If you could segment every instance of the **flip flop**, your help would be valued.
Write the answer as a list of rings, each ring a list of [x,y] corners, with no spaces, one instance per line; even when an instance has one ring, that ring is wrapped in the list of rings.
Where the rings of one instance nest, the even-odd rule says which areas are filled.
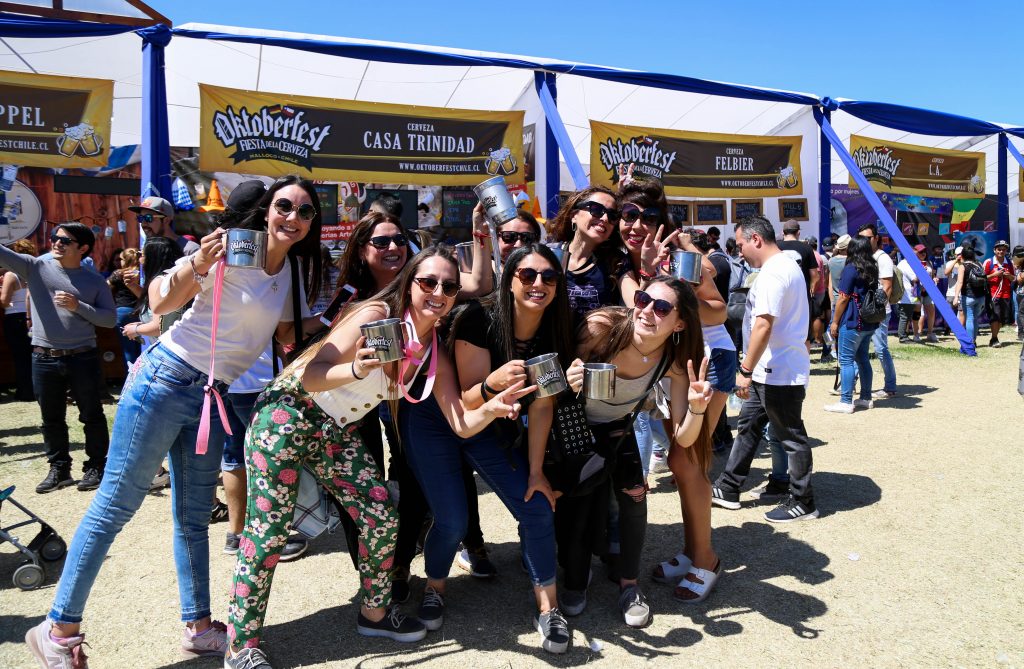
[[[692,567],[687,572],[695,577],[696,581],[688,579],[685,575],[679,582],[674,591],[673,596],[678,600],[688,604],[696,604],[704,601],[711,593],[722,571],[721,561],[719,560],[713,570],[708,570]],[[684,596],[684,592],[689,594]]]
[[[676,582],[690,571],[692,564],[691,560],[684,553],[680,553],[671,559],[660,563],[654,570],[652,574],[652,578],[655,582],[671,584]]]

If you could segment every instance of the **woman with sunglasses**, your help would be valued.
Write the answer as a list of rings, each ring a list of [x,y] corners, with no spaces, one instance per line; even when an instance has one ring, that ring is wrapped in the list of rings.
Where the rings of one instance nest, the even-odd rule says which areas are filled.
[[[73,660],[76,652],[82,665],[80,625],[88,596],[114,539],[139,508],[165,455],[169,454],[174,522],[172,540],[184,629],[180,641],[184,654],[222,656],[227,648],[225,625],[210,620],[208,528],[225,435],[219,415],[210,416],[207,452],[201,454],[197,439],[208,379],[215,297],[210,273],[224,254],[220,228],[203,237],[199,252],[181,260],[167,273],[150,281],[149,302],[154,314],[165,314],[196,298],[191,308],[139,360],[122,393],[112,431],[105,475],[73,538],[48,619],[29,632],[26,638],[35,656],[48,667]],[[268,232],[266,263],[262,270],[225,267],[211,392],[225,392],[228,385],[251,366],[272,336],[289,344],[294,337],[290,264],[300,262],[314,292],[319,271],[320,210],[313,184],[296,176],[280,178],[265,194],[246,219],[246,227]],[[305,331],[310,332],[315,319],[310,318]]]
[[[302,353],[261,395],[245,438],[248,475],[248,510],[236,564],[229,615],[231,651],[225,661],[226,668],[269,669],[270,665],[259,643],[274,573],[287,537],[299,485],[298,472],[303,465],[313,469],[322,485],[329,489],[359,526],[358,546],[361,608],[357,617],[357,633],[407,642],[421,640],[427,634],[423,624],[402,614],[391,602],[391,571],[399,522],[380,468],[368,453],[355,423],[383,401],[416,391],[417,380],[423,379],[426,402],[435,407],[447,429],[465,437],[473,436],[497,417],[517,417],[519,396],[533,390],[518,383],[473,410],[464,409],[449,358],[437,344],[436,325],[452,309],[459,286],[457,264],[448,246],[430,247],[416,256],[384,291],[350,309],[319,344]],[[382,363],[360,330],[364,324],[391,317],[403,318],[414,335],[401,362]]]
[[[552,398],[537,399],[528,396],[524,402],[530,424],[526,435],[518,420],[501,420],[472,439],[457,440],[432,400],[403,407],[398,421],[409,464],[426,495],[435,519],[423,545],[427,582],[418,616],[431,630],[443,625],[447,578],[455,551],[467,528],[467,495],[462,483],[463,462],[468,462],[496,493],[519,523],[524,565],[532,580],[538,611],[533,622],[539,633],[541,646],[550,653],[564,653],[570,639],[565,620],[557,608],[553,514],[555,497],[541,469],[553,410]],[[463,400],[467,407],[476,407],[526,383],[524,360],[545,353],[557,353],[563,367],[569,363],[572,351],[565,281],[556,256],[544,245],[531,244],[510,253],[497,291],[482,300],[466,303],[455,316],[450,335]]]
[[[650,607],[637,582],[647,525],[646,483],[630,423],[630,413],[662,377],[671,380],[669,395],[672,451],[692,451],[697,460],[706,463],[710,456],[710,436],[703,416],[711,396],[710,384],[705,380],[706,369],[696,295],[687,283],[661,276],[634,293],[634,308],[608,307],[589,313],[578,332],[577,353],[581,359],[616,365],[615,397],[607,400],[586,400],[587,419],[598,442],[596,452],[611,452],[609,459],[611,483],[619,509],[620,558],[618,565],[620,595],[617,603],[625,624],[642,628],[650,619]],[[565,589],[562,594],[563,607],[577,615],[585,609],[594,534],[600,534],[604,526],[604,513],[608,507],[604,487],[587,494],[558,500],[559,558],[565,570]],[[578,392],[584,380],[583,363],[576,360],[567,372],[567,382]]]
[[[668,204],[661,183],[652,179],[632,178],[620,185],[618,197],[621,204],[621,217],[619,225],[619,232],[626,254],[626,259],[621,266],[618,281],[622,304],[628,305],[633,303],[633,294],[643,282],[652,279],[661,272],[661,268],[669,256],[679,232],[674,229],[668,215]]]
[[[503,263],[507,261],[509,255],[516,249],[542,241],[542,233],[540,224],[533,215],[522,209],[518,209],[516,218],[497,227],[497,233],[500,256]],[[482,205],[474,209],[474,219],[477,215],[478,208],[480,217],[484,216]]]

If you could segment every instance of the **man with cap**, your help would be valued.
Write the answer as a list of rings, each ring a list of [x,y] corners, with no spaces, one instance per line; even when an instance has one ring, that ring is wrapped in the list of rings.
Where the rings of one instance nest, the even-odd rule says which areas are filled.
[[[1011,286],[1014,280],[1014,274],[1013,267],[1006,257],[1010,245],[1004,240],[998,240],[994,248],[994,257],[984,262],[983,269],[988,281],[992,305],[991,338],[989,343],[990,347],[997,348],[1001,346],[998,336],[1002,324],[1009,324],[1015,323],[1011,301]]]
[[[173,228],[174,209],[171,203],[165,199],[154,196],[147,196],[139,205],[129,207],[129,210],[135,213],[138,222],[141,226],[147,238],[152,237],[165,237],[174,241],[181,247],[185,255],[189,255],[199,250],[198,244],[177,235]]]
[[[873,399],[883,399],[895,397],[896,393],[897,378],[895,366],[889,349],[888,336],[888,326],[891,310],[887,301],[886,308],[886,315],[884,319],[875,330],[872,340],[877,356],[883,370],[884,382],[884,388],[876,391],[872,395]],[[877,225],[873,223],[867,223],[860,226],[858,230],[858,236],[869,238],[873,251],[873,257],[878,265],[879,277],[879,286],[883,288],[887,297],[892,294],[894,275],[894,264],[891,258],[880,246],[880,239]]]

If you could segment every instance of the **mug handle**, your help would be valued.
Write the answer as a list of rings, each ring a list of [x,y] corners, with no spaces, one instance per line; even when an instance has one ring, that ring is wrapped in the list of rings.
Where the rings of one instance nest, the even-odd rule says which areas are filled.
[[[403,331],[404,343],[408,342],[413,338],[413,334],[412,325],[409,321],[403,320],[399,322]],[[405,332],[406,328],[408,328],[408,333]],[[403,344],[403,353],[405,348]]]

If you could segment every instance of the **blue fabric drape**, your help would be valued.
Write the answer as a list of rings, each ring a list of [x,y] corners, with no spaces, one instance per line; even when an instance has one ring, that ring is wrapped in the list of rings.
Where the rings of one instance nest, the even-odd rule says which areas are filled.
[[[1023,170],[1024,168],[1024,157],[1017,149],[1012,142],[1007,141],[1006,146],[1007,151],[1011,154],[1020,165]]]
[[[970,356],[976,355],[974,343],[946,300],[944,295],[919,262],[914,251],[902,233],[842,142],[820,110],[815,107],[814,116],[828,142],[836,151],[875,213],[884,224],[887,232],[914,271],[921,286],[925,288],[940,313],[961,344],[961,352]]]
[[[31,38],[58,38],[95,37],[115,35],[135,31],[137,27],[124,25],[72,21],[66,20],[31,17],[4,12],[0,12],[0,37]]]
[[[998,173],[997,196],[998,207],[997,212],[997,226],[999,238],[1009,240],[1009,212],[1007,147],[1009,143],[1006,134],[1000,133],[998,140],[997,175]]]
[[[822,132],[819,142],[820,165],[819,184],[819,232],[818,236],[820,249],[825,237],[831,234],[831,151],[826,148],[830,145]],[[826,119],[830,119],[831,112],[827,109],[822,112]]]
[[[545,78],[538,91],[538,95],[545,114],[547,124],[554,136],[577,190],[587,187],[588,179],[558,111],[554,98],[551,94],[547,78]],[[551,79],[555,78],[551,75]]]
[[[155,195],[168,200],[171,196],[171,170],[165,77],[165,47],[169,44],[172,34],[166,25],[158,25],[136,31],[143,40],[142,143],[141,182],[142,196]]]
[[[900,105],[863,101],[848,101],[836,102],[826,98],[830,102],[836,105],[842,111],[869,122],[917,134],[947,136],[967,136],[990,135],[1002,132],[1003,128],[995,124],[958,115]]]

